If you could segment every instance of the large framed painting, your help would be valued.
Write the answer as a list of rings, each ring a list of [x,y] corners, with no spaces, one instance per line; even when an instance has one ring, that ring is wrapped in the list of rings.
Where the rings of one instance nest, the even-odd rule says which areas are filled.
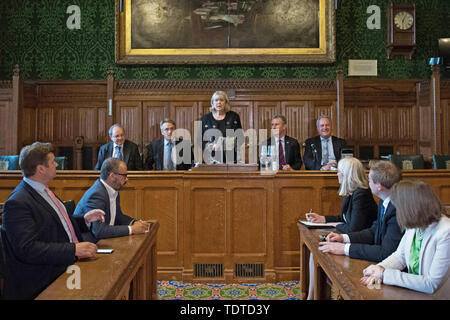
[[[209,0],[116,0],[115,34],[116,48],[116,62],[120,64],[217,64],[240,63],[329,63],[335,61],[335,19],[334,0],[228,0],[221,1]]]

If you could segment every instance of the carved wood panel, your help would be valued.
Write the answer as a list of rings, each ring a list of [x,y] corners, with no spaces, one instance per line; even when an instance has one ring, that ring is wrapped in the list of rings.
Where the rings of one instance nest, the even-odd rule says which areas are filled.
[[[176,123],[178,129],[185,129],[189,131],[191,136],[193,135],[194,121],[199,120],[197,119],[198,113],[198,106],[197,102],[177,102],[179,101],[170,103],[170,116]]]
[[[143,144],[142,133],[142,101],[118,101],[116,104],[117,112],[116,116],[117,122],[121,124],[125,131],[126,138],[131,141],[137,144],[142,151]]]
[[[255,123],[255,130],[266,129],[267,131],[267,138],[270,137],[271,124],[271,120],[273,116],[281,113],[281,106],[280,102],[276,101],[257,101],[254,103]]]
[[[9,140],[8,128],[9,128],[8,124],[10,103],[9,101],[0,101],[0,154],[6,154],[7,152],[7,144]]]
[[[49,141],[53,142],[57,139],[54,139],[54,108],[50,107],[43,107],[38,109],[38,121],[37,140],[43,142],[49,142]]]
[[[169,103],[156,101],[157,102],[149,101],[143,101],[143,142],[144,146],[148,145],[153,140],[161,138],[160,122],[165,118],[169,118]]]
[[[309,130],[308,126],[309,120],[309,107],[310,103],[307,101],[282,101],[281,104],[281,114],[285,115],[287,122],[287,135],[292,137],[298,140],[301,145],[309,136]]]
[[[74,108],[70,107],[57,107],[54,109],[56,114],[55,129],[55,140],[52,142],[63,145],[72,145],[73,141],[74,133],[74,126],[76,123],[74,116]]]

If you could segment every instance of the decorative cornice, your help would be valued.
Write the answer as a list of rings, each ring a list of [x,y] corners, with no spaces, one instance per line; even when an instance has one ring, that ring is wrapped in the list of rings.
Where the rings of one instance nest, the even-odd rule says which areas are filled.
[[[287,90],[336,90],[336,80],[322,79],[303,80],[295,79],[262,79],[242,80],[224,79],[222,80],[147,80],[118,80],[116,90],[123,90],[193,90],[191,89],[200,90],[260,90],[272,89]]]

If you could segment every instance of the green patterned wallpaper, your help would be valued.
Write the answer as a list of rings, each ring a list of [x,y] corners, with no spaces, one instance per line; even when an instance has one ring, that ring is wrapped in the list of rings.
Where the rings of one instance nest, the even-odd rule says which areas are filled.
[[[413,60],[409,61],[399,57],[392,60],[386,60],[386,6],[389,0],[338,0],[338,9],[336,13],[336,63],[332,64],[249,65],[196,65],[138,66],[119,66],[114,64],[114,0],[0,0],[0,80],[11,80],[13,67],[17,62],[25,79],[47,80],[60,79],[106,79],[106,69],[113,65],[117,79],[195,79],[304,78],[335,78],[336,66],[342,66],[346,72],[348,59],[378,59],[378,73],[380,78],[429,78],[430,70],[427,62],[429,57],[437,56],[437,39],[441,37],[450,37],[450,0],[397,0],[399,2],[416,4],[417,27],[417,47]],[[369,5],[378,5],[381,9],[381,30],[367,30],[366,21],[370,15],[366,11]],[[66,21],[70,15],[65,12],[70,5],[78,5],[81,10],[81,30],[69,30],[66,26]]]

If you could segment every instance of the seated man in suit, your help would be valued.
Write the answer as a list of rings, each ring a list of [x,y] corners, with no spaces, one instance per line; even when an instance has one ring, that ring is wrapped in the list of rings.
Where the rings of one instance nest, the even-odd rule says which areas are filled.
[[[352,258],[378,262],[383,260],[396,250],[403,235],[397,222],[396,209],[390,201],[390,197],[391,189],[395,183],[401,180],[401,173],[393,163],[386,161],[370,162],[369,181],[369,185],[373,193],[378,196],[381,200],[379,204],[378,218],[370,228],[347,234],[330,233],[327,237],[327,242],[321,242],[320,251],[341,255],[346,255]]]
[[[92,222],[91,229],[92,233],[95,237],[94,241],[100,239],[125,236],[133,234],[139,234],[148,231],[150,224],[146,222],[134,219],[123,213],[120,206],[120,199],[119,190],[125,185],[128,180],[127,175],[127,168],[125,162],[117,158],[108,158],[103,163],[101,168],[100,177],[85,193],[75,209],[74,216],[79,217],[83,216],[92,209],[102,209],[105,213],[105,222]]]
[[[330,120],[327,116],[321,115],[316,123],[319,135],[315,137],[307,139],[305,142],[305,150],[304,154],[305,168],[307,170],[329,170],[337,168],[337,163],[341,157],[341,152],[342,148],[346,147],[346,140],[332,136],[332,129]]]
[[[160,123],[160,127],[162,138],[154,140],[147,145],[147,154],[145,168],[147,170],[188,170],[192,167],[193,155],[191,143],[187,140],[176,140],[174,133],[176,129],[176,124],[172,119],[165,118]]]
[[[72,217],[72,212],[68,212],[64,205],[48,187],[56,175],[56,169],[58,165],[55,161],[52,144],[36,142],[21,149],[19,162],[24,177],[22,181],[13,191],[4,205],[1,233],[8,273],[5,283],[4,299],[33,299],[42,291],[79,259],[94,257],[98,247],[93,243],[85,241],[81,232],[88,230],[86,224],[99,220],[104,220],[104,212],[100,210],[90,210],[82,219]]]
[[[267,146],[271,145],[273,141],[275,144],[275,151],[278,156],[279,166],[279,170],[300,170],[302,165],[302,161],[300,151],[300,146],[297,140],[293,138],[286,135],[287,131],[287,121],[285,115],[274,115],[271,121],[271,131],[272,137],[266,141]]]
[[[125,135],[123,127],[119,124],[115,124],[110,127],[108,132],[111,142],[108,143],[100,147],[98,156],[98,160],[94,170],[100,170],[102,164],[106,159],[111,157],[118,158],[126,163],[128,170],[143,170],[142,158],[141,158],[138,147],[135,143],[125,139]]]

